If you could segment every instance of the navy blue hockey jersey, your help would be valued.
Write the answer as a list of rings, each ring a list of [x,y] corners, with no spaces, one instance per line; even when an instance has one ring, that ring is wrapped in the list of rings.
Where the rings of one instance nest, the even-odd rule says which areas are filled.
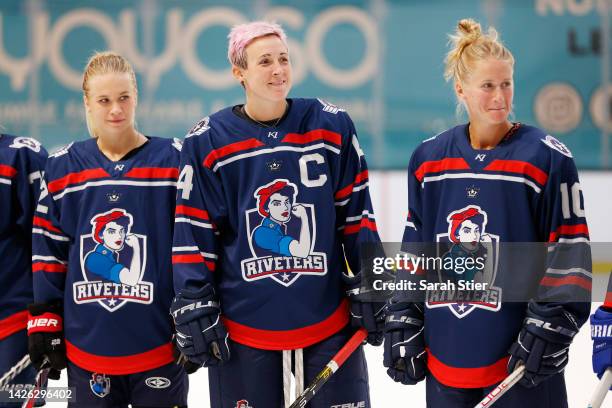
[[[479,249],[491,251],[491,269],[485,279],[489,286],[481,301],[459,302],[445,301],[444,297],[428,297],[425,304],[425,333],[428,352],[428,368],[438,381],[449,386],[465,388],[487,387],[500,381],[507,375],[506,368],[509,347],[518,336],[526,311],[524,302],[504,302],[504,293],[500,283],[501,279],[515,279],[520,282],[528,282],[534,277],[521,275],[530,270],[519,268],[512,260],[496,257],[499,245],[506,242],[573,243],[588,242],[588,231],[577,173],[570,151],[559,141],[534,127],[516,124],[503,141],[492,150],[476,150],[471,147],[466,125],[458,126],[423,142],[413,153],[408,169],[409,213],[403,240],[407,243],[436,242],[464,251],[476,253]],[[571,267],[559,267],[555,260],[556,252],[552,246],[550,251],[544,250],[543,260],[535,282],[544,299],[547,294],[556,299],[588,299],[591,286],[591,262],[588,250],[573,258]],[[581,325],[588,317],[588,305],[580,302],[567,305]]]
[[[0,273],[0,340],[27,327],[27,313],[26,306],[33,301],[31,266],[31,235],[32,219],[40,187],[41,171],[47,156],[45,149],[35,139],[0,134],[0,215],[0,258],[3,264]]]
[[[147,143],[115,162],[102,155],[94,139],[73,143],[51,155],[47,161],[40,200],[34,219],[33,244],[34,293],[36,302],[47,302],[62,298],[64,305],[64,326],[68,358],[76,365],[89,371],[118,375],[145,371],[167,364],[173,360],[171,340],[173,326],[168,311],[174,294],[172,286],[171,251],[180,142],[151,136]]]
[[[240,117],[227,108],[198,123],[185,140],[182,153],[173,252],[175,290],[199,287],[206,283],[213,283],[219,293],[224,321],[231,338],[237,342],[261,349],[294,349],[314,344],[340,330],[348,321],[348,304],[343,292],[341,274],[346,271],[345,257],[352,272],[360,271],[360,243],[379,241],[368,189],[368,170],[352,121],[343,110],[319,100],[291,99],[287,116],[275,127],[262,127]]]

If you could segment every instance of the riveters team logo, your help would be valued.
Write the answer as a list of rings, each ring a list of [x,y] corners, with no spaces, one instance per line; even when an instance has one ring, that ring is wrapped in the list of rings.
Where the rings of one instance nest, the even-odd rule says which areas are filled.
[[[96,302],[110,312],[114,312],[129,302],[148,304],[153,302],[153,284],[142,280],[146,265],[146,258],[147,236],[132,233],[133,217],[126,210],[115,208],[107,212],[94,215],[90,221],[92,228],[91,233],[80,236],[80,261],[82,273],[84,280],[75,282],[73,286],[73,295],[75,303],[80,304]]]
[[[452,289],[431,291],[427,292],[426,306],[429,308],[448,307],[456,317],[463,318],[476,309],[498,311],[501,307],[501,288],[493,286],[497,272],[499,255],[499,236],[486,232],[487,218],[487,213],[478,206],[471,205],[450,213],[447,217],[448,227],[447,233],[437,234],[438,250],[438,255],[441,255],[442,265],[449,264],[455,267],[447,269],[438,267],[437,274],[440,282],[451,282],[456,283],[460,281],[479,283],[484,289],[457,290],[458,285],[448,285]]]
[[[254,194],[256,202],[256,208],[246,211],[246,219],[249,245],[253,257],[241,261],[242,278],[247,282],[269,278],[287,287],[291,285],[302,275],[325,275],[327,271],[327,263],[326,254],[321,252],[314,252],[314,247],[316,240],[316,224],[314,208],[312,204],[304,204],[296,202],[298,191],[297,186],[285,179],[277,179],[272,182],[257,189]]]
[[[110,378],[103,374],[97,373],[92,373],[90,381],[90,388],[95,395],[101,398],[103,398],[110,393],[111,385]]]
[[[249,403],[247,400],[243,399],[238,401],[237,400],[236,407],[234,408],[253,408]]]

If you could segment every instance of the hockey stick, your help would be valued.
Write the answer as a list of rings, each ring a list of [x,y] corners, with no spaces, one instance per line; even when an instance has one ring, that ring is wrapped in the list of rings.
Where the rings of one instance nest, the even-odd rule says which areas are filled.
[[[346,360],[359,346],[366,338],[368,333],[364,328],[360,328],[336,354],[332,358],[324,368],[309,385],[299,397],[291,404],[289,408],[303,408],[314,396],[327,381],[342,365]]]
[[[40,398],[40,390],[45,384],[49,375],[49,371],[51,371],[51,367],[49,367],[49,360],[45,360],[43,364],[44,369],[42,367],[36,376],[36,380],[34,384],[34,388],[31,395],[21,406],[21,408],[33,408],[36,401],[37,397]]]
[[[588,406],[588,408],[600,408],[609,390],[612,385],[612,367],[609,367],[604,373],[600,381],[594,391]]]
[[[473,408],[484,408],[492,406],[492,405],[524,376],[525,366],[521,364],[508,376],[484,398]]]
[[[5,373],[0,379],[0,390],[4,389],[4,387],[20,374],[24,370],[31,364],[30,360],[29,355],[25,355],[25,356]]]

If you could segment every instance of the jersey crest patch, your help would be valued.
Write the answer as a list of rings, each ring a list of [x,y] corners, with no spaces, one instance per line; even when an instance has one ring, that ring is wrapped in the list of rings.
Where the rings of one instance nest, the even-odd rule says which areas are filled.
[[[98,397],[103,398],[110,393],[111,386],[111,382],[109,377],[104,374],[96,373],[92,373],[92,377],[90,380],[90,388],[93,393]]]
[[[16,137],[12,143],[9,147],[18,149],[24,147],[29,149],[37,153],[39,153],[41,149],[41,143],[36,140],[32,138],[24,137]]]
[[[76,304],[92,303],[96,302],[110,312],[114,312],[129,302],[144,304],[150,304],[153,300],[153,283],[142,281],[146,265],[147,236],[132,233],[133,219],[132,215],[123,209],[115,208],[107,212],[94,215],[90,221],[92,228],[92,233],[80,236],[80,259],[83,281],[78,281],[73,284],[73,297]]]
[[[502,290],[494,285],[498,267],[499,253],[499,236],[486,232],[487,218],[487,213],[478,206],[471,205],[452,212],[447,216],[448,228],[446,233],[437,234],[438,250],[437,256],[441,258],[443,266],[448,264],[456,266],[451,269],[442,268],[437,270],[437,279],[441,282],[448,282],[457,283],[461,280],[469,282],[482,283],[486,284],[486,289],[480,290],[460,291],[456,289],[428,291],[425,305],[430,308],[447,307],[458,318],[463,318],[476,309],[482,309],[492,311],[498,311],[501,307]],[[466,262],[467,259],[474,259],[472,263]]]
[[[209,122],[209,116],[205,117],[201,120],[189,131],[185,137],[186,138],[187,138],[200,135],[210,129]]]
[[[548,135],[543,139],[541,139],[542,142],[551,148],[559,152],[567,157],[571,158],[573,157],[571,152],[564,143],[561,142],[557,139],[550,135]]]
[[[299,191],[296,185],[285,179],[277,179],[272,182],[258,188],[254,193],[256,207],[245,212],[249,246],[253,257],[241,261],[241,267],[243,279],[248,282],[269,278],[286,287],[290,287],[301,275],[327,275],[327,261],[325,252],[314,252],[316,237],[316,227],[315,212],[312,204],[304,204],[296,202]]]
[[[69,150],[74,143],[75,142],[70,142],[69,144],[59,148],[59,149],[50,154],[49,157],[56,158],[66,154],[70,151]]]

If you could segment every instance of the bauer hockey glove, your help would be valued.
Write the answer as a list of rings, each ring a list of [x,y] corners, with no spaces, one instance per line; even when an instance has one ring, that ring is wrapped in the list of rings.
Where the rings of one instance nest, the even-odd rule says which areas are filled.
[[[562,372],[567,364],[570,344],[580,328],[573,315],[565,310],[562,306],[547,306],[531,301],[528,306],[527,314],[517,340],[511,347],[509,352],[511,356],[508,363],[508,372],[513,372],[520,360],[525,366],[525,373],[520,383],[529,388],[534,387],[551,376]]]
[[[593,356],[592,358],[593,370],[600,379],[603,374],[608,368],[612,367],[612,309],[601,307],[591,316],[591,335],[593,342]]]
[[[66,367],[66,351],[63,331],[62,310],[61,302],[57,301],[50,303],[40,303],[30,304],[28,307],[29,314],[27,327],[28,337],[28,352],[33,366],[38,370],[46,368],[51,368],[48,377],[52,379],[59,379],[61,370]]]
[[[384,330],[384,358],[383,365],[388,368],[387,373],[394,381],[409,385],[413,385],[424,379],[427,371],[427,357],[424,339],[424,317],[421,305],[413,303],[392,303],[388,305]]]
[[[196,290],[184,289],[175,297],[171,306],[171,314],[174,320],[176,333],[176,345],[179,351],[191,362],[206,367],[220,365],[229,360],[230,356],[227,331],[220,319],[220,308],[213,287],[207,283],[203,288]]]
[[[354,276],[350,276],[343,274],[342,277],[345,285],[346,293],[350,303],[351,326],[356,329],[363,327],[368,333],[367,342],[372,345],[377,346],[383,343],[383,333],[385,318],[384,310],[386,306],[384,302],[374,302],[367,299],[363,292],[361,275]]]

